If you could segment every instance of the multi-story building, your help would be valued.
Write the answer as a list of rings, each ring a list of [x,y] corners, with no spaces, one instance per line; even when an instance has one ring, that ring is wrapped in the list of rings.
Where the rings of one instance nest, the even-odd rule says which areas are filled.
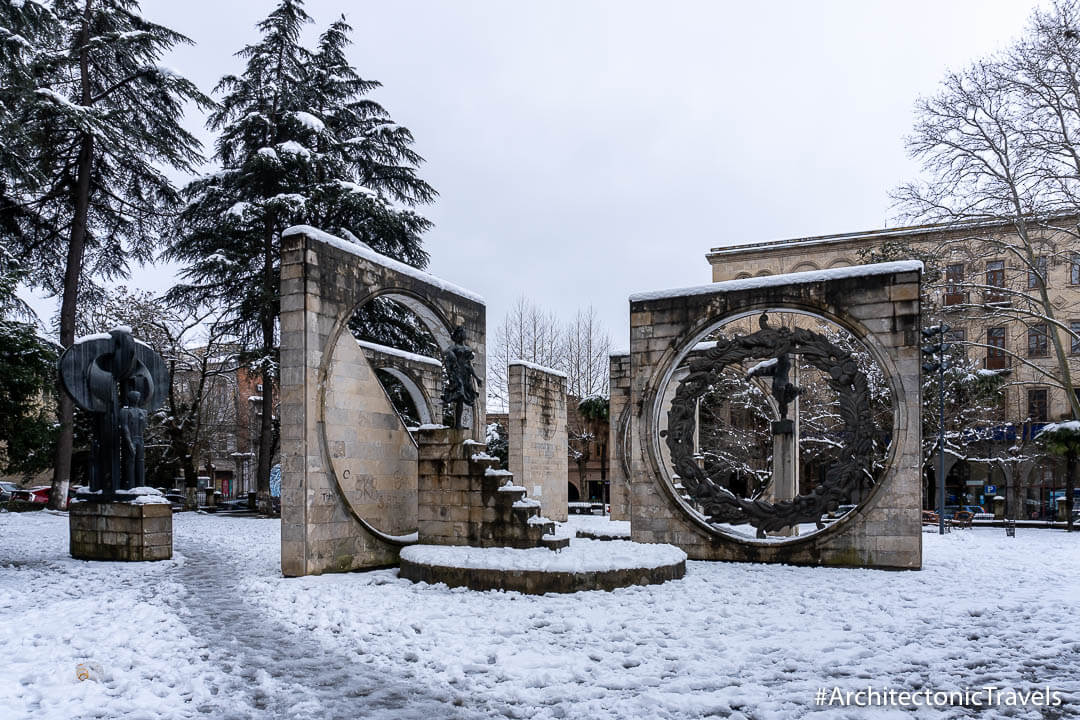
[[[265,395],[261,376],[243,365],[237,366],[228,348],[218,348],[220,359],[213,358],[209,361],[200,407],[200,424],[199,439],[193,458],[199,477],[200,489],[210,487],[221,492],[225,499],[241,498],[256,490],[256,466],[259,435]],[[200,380],[200,371],[193,369],[189,371],[178,371],[173,381],[178,393],[191,395]],[[178,478],[173,482],[182,487],[183,480]]]
[[[984,433],[965,456],[947,454],[946,488],[950,504],[978,504],[990,509],[994,496],[1006,497],[1010,517],[1045,517],[1053,513],[1064,488],[1064,463],[1042,451],[1031,439],[1045,423],[1073,417],[1070,404],[1060,385],[1059,364],[1049,335],[1056,330],[1064,343],[1074,383],[1080,380],[1080,247],[1074,237],[1046,231],[1033,244],[1031,259],[989,239],[1004,239],[1011,228],[1000,224],[975,227],[920,226],[714,247],[707,255],[713,282],[778,274],[852,266],[882,259],[897,259],[906,247],[934,260],[941,276],[926,286],[923,312],[943,318],[950,327],[949,340],[961,343],[976,366],[988,370],[1011,370],[1001,392],[1000,425],[991,433]],[[1054,328],[1024,296],[1039,296],[1041,275],[1056,319],[1063,327]],[[928,462],[926,491],[932,498],[935,480]]]

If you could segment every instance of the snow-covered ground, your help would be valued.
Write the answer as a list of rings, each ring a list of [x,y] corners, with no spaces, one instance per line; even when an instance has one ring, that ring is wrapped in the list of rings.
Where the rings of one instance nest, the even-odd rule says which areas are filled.
[[[67,556],[67,517],[40,512],[0,515],[0,717],[7,718],[458,718],[601,718],[1000,717],[1080,717],[1080,534],[1021,529],[1010,539],[999,529],[978,529],[941,536],[925,534],[925,570],[902,572],[689,562],[685,579],[658,586],[540,597],[450,589],[401,581],[393,570],[283,580],[278,569],[278,521],[185,514],[175,516],[175,560],[151,564],[88,563]],[[911,711],[814,706],[818,688],[954,690],[988,685],[1020,689],[1048,686],[1064,693],[1065,704],[1055,709],[1000,708],[987,715],[962,706]],[[77,664],[89,665],[93,680],[77,681]]]

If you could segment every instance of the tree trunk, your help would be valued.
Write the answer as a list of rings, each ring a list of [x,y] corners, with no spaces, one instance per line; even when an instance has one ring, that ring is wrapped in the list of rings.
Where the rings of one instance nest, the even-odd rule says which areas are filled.
[[[1066,507],[1066,528],[1067,532],[1072,532],[1074,528],[1073,515],[1074,501],[1075,473],[1077,461],[1077,454],[1074,452],[1069,452],[1066,456],[1065,509]]]
[[[84,134],[81,140],[76,172],[77,176],[74,200],[74,209],[66,263],[60,315],[60,344],[65,349],[74,344],[77,298],[85,251],[93,151],[93,135]],[[50,493],[49,508],[64,509],[67,505],[71,475],[74,438],[74,403],[62,387],[58,387],[60,432],[57,443],[52,486]],[[88,40],[91,0],[87,0],[79,39],[80,53],[81,97],[83,106],[91,105],[91,90],[89,76]]]
[[[177,437],[180,431],[174,428],[171,430],[175,434],[171,441],[172,451],[179,459],[180,464],[184,479],[184,506],[186,510],[194,510],[198,508],[197,490],[198,486],[198,474],[189,444],[181,437]]]
[[[273,364],[269,361],[274,349],[274,322],[275,314],[268,308],[264,310],[261,322],[263,355],[261,371],[262,384],[263,388],[256,484],[257,492],[257,509],[260,514],[272,514],[270,494],[270,474],[274,449],[273,406]],[[273,244],[273,226],[268,223],[264,235],[264,265],[263,286],[265,297],[274,297],[273,278],[273,263],[275,254]]]
[[[259,514],[271,514],[270,476],[274,447],[273,416],[273,376],[269,368],[269,363],[264,363],[263,370],[261,376],[263,386],[262,399],[262,412],[260,420],[260,427],[257,476],[256,480],[257,494],[257,506]],[[264,347],[264,352],[272,352],[272,324],[271,322],[270,340]],[[264,339],[266,334],[264,329]]]

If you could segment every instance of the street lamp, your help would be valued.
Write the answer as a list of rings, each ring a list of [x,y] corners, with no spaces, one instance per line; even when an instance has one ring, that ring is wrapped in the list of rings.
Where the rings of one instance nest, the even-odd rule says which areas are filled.
[[[938,438],[939,468],[937,482],[938,498],[939,534],[945,534],[945,518],[944,514],[945,500],[945,427],[944,392],[944,373],[949,365],[946,353],[951,346],[945,342],[945,335],[951,328],[946,323],[922,329],[923,335],[930,343],[922,346],[921,351],[926,359],[921,368],[928,373],[939,372],[939,429]]]

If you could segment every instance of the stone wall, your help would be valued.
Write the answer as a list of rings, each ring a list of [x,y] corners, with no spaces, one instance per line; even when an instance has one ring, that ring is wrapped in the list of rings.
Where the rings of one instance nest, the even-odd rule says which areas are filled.
[[[629,353],[611,354],[609,361],[609,385],[610,391],[609,411],[608,468],[610,483],[610,519],[621,521],[630,520],[630,493],[628,467],[627,463],[628,455],[624,448],[629,441],[629,409],[631,378]]]
[[[69,509],[70,554],[76,559],[116,561],[150,561],[170,559],[172,555],[172,509],[169,503],[138,504],[125,502],[100,503],[94,502],[73,502]]]
[[[485,373],[485,308],[481,298],[439,279],[314,228],[299,226],[283,233],[281,273],[281,331],[282,573],[294,576],[396,564],[400,547],[416,538],[416,450],[346,325],[357,308],[377,297],[389,297],[416,312],[443,350],[450,346],[450,330],[459,323],[465,326],[466,342],[475,352],[474,370],[482,378]],[[474,437],[483,438],[483,406],[471,432]]]
[[[540,501],[543,515],[557,521],[565,521],[567,517],[567,483],[568,465],[566,387],[566,377],[562,373],[525,364],[510,364],[508,368],[509,410],[509,469],[519,484],[525,487],[531,498]]]
[[[813,274],[786,277],[782,282],[736,281],[686,290],[631,297],[631,504],[632,540],[640,542],[667,542],[681,547],[693,559],[901,568],[921,568],[921,475],[920,422],[921,400],[919,332],[920,274],[911,263],[865,266],[844,276]],[[890,465],[862,505],[825,529],[801,539],[778,543],[743,541],[717,531],[680,504],[665,473],[662,477],[656,400],[679,355],[719,321],[742,313],[785,308],[808,311],[836,321],[864,341],[882,365],[891,385],[894,416]]]
[[[442,402],[441,398],[444,382],[444,374],[441,360],[398,350],[393,348],[368,342],[357,341],[364,355],[373,368],[384,371],[395,377],[403,385],[416,406],[421,424],[440,424],[442,420]]]
[[[527,491],[514,483],[511,472],[498,469],[498,460],[486,454],[486,446],[469,438],[467,431],[440,428],[419,430],[419,540],[421,544],[527,548],[544,547],[558,542],[554,537],[555,524],[542,517],[539,504],[526,497]]]

